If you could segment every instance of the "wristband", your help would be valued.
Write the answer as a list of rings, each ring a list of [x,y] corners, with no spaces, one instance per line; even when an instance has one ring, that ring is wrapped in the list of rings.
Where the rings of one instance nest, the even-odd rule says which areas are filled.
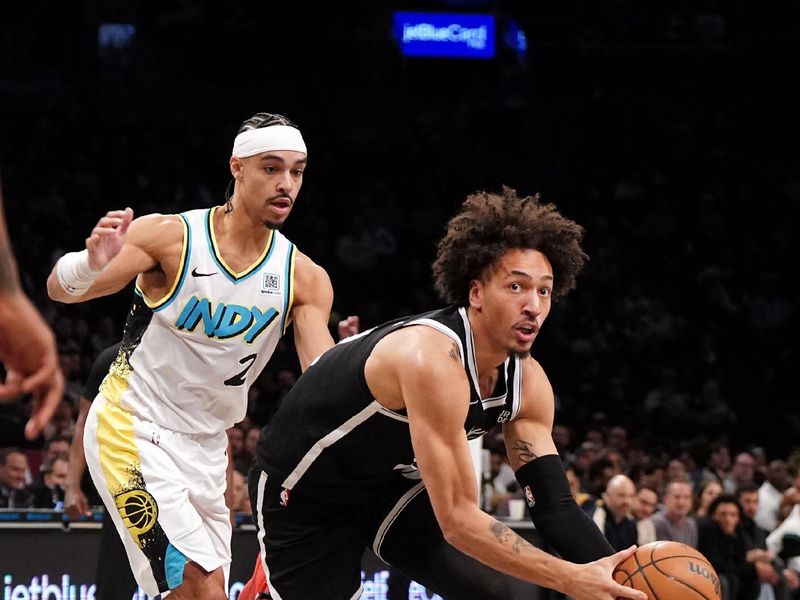
[[[56,274],[59,284],[66,293],[72,296],[83,296],[103,269],[96,271],[89,266],[88,250],[85,249],[79,252],[71,252],[66,254],[60,258],[56,265]]]

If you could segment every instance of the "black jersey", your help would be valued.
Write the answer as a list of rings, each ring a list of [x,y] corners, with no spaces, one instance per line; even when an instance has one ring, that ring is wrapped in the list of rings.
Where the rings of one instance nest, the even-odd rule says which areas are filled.
[[[408,326],[430,326],[451,337],[458,346],[470,387],[470,406],[464,426],[468,439],[479,437],[495,426],[515,418],[520,406],[521,368],[518,357],[510,357],[500,367],[501,375],[490,397],[481,400],[471,327],[464,308],[450,307],[420,315],[395,320],[343,341],[327,352],[302,375],[283,401],[275,416],[261,432],[257,452],[258,465],[289,494],[338,502],[365,501],[380,494],[385,487],[396,483],[398,478],[419,479],[406,412],[393,411],[376,402],[367,385],[364,370],[367,360],[376,344],[389,333]]]

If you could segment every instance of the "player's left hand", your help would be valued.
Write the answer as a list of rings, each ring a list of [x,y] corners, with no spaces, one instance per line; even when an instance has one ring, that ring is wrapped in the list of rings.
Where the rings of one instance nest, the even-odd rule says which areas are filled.
[[[0,301],[0,359],[7,371],[6,381],[0,383],[0,401],[15,398],[22,394],[31,393],[34,397],[33,412],[25,428],[25,437],[31,440],[36,438],[50,419],[62,399],[64,380],[59,366],[54,335],[39,313],[27,297],[21,293],[14,293],[3,297]]]
[[[338,322],[338,333],[340,341],[357,334],[360,332],[360,317],[356,316],[350,316]]]

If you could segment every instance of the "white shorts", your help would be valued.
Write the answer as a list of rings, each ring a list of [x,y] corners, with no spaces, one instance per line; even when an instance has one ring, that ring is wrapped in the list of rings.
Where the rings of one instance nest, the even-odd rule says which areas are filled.
[[[143,420],[98,395],[87,417],[84,436],[84,445],[87,464],[96,487],[122,538],[135,578],[145,593],[154,598],[182,584],[184,564],[190,560],[208,572],[223,567],[226,589],[231,559],[231,524],[223,496],[226,487],[227,439],[224,431],[217,435],[192,436],[175,432]]]

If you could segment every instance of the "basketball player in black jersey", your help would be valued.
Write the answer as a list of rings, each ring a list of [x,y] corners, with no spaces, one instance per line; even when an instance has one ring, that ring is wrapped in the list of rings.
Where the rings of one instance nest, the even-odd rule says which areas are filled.
[[[261,431],[256,465],[249,475],[250,492],[271,591],[280,600],[348,600],[360,597],[360,560],[367,544],[389,564],[447,599],[508,599],[511,582],[509,575],[562,592],[578,600],[647,599],[644,593],[616,584],[611,576],[614,566],[632,554],[633,548],[615,554],[599,530],[573,501],[551,434],[554,412],[554,392],[541,366],[528,353],[555,299],[571,290],[586,257],[581,247],[582,228],[536,197],[519,198],[514,190],[504,188],[500,194],[476,193],[450,222],[433,267],[436,286],[449,308],[390,322],[340,343],[325,354],[301,376],[268,426]],[[481,435],[501,422],[508,453],[537,528],[565,560],[538,550],[478,507],[476,482],[467,440]]]

